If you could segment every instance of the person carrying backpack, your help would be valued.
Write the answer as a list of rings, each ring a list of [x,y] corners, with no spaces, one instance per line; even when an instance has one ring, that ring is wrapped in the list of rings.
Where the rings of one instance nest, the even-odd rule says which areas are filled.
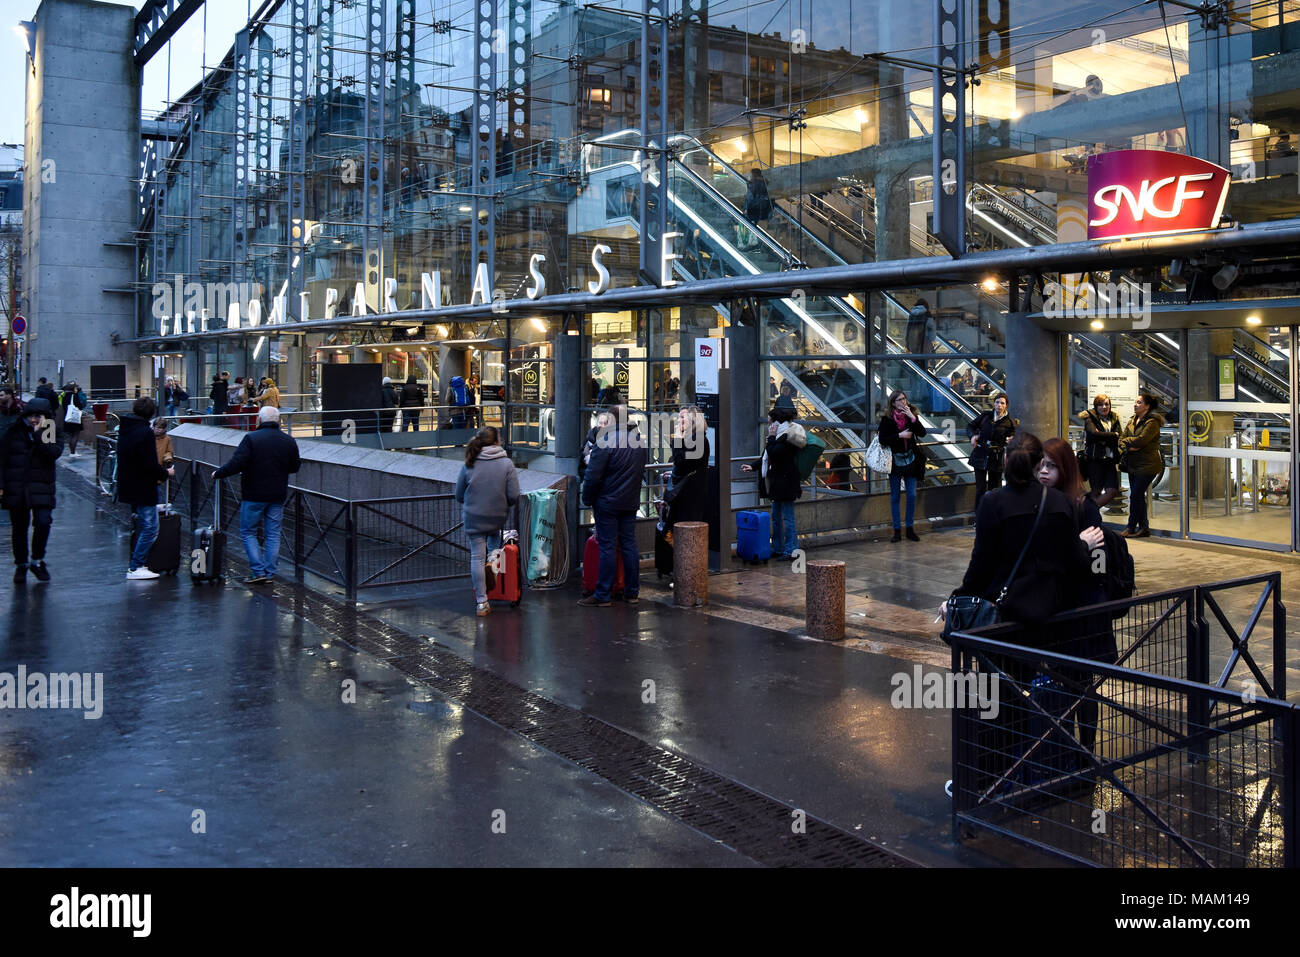
[[[463,429],[467,427],[467,416],[466,409],[469,404],[468,392],[465,380],[462,376],[455,376],[449,382],[449,405],[452,410],[450,414],[451,425],[453,429]]]

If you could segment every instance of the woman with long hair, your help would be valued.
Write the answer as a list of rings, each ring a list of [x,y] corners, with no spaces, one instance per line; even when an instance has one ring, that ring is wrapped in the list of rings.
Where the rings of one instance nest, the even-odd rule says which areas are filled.
[[[1165,420],[1158,414],[1159,398],[1149,393],[1141,393],[1134,405],[1134,415],[1126,425],[1119,441],[1121,459],[1129,476],[1129,525],[1122,534],[1126,537],[1150,537],[1147,511],[1146,493],[1155,478],[1164,468],[1160,447],[1160,432]]]
[[[977,511],[986,491],[1000,487],[1002,483],[1007,444],[1019,426],[1019,421],[1011,417],[1009,411],[1009,398],[1005,392],[999,392],[994,397],[992,410],[984,412],[970,423],[969,429],[972,443],[972,451],[968,461],[975,474],[976,495],[975,502]]]
[[[709,495],[707,481],[710,450],[707,435],[707,428],[704,414],[694,405],[682,406],[675,419],[672,440],[672,485],[667,497],[670,507],[671,523],[687,521],[708,521],[708,507]]]
[[[501,530],[505,527],[511,507],[517,505],[520,495],[517,471],[500,444],[498,430],[492,427],[484,427],[478,431],[466,446],[465,463],[458,477],[455,489],[455,499],[463,505],[463,520],[470,546],[470,570],[477,605],[476,614],[480,617],[488,615],[491,609],[487,599],[486,558],[489,547],[499,547]]]
[[[1054,437],[1043,443],[1043,457],[1038,470],[1039,483],[1063,492],[1076,506],[1081,539],[1086,543],[1096,538],[1088,532],[1101,529],[1102,519],[1099,505],[1091,495],[1085,494],[1076,455],[1068,443],[1060,437]],[[1113,663],[1117,660],[1117,645],[1109,613],[1078,619],[1073,635],[1064,634],[1062,643],[1053,649],[1065,654]],[[1100,706],[1096,693],[1090,690],[1094,675],[1086,670],[1063,668],[1061,676],[1075,694],[1084,696],[1072,718],[1064,722],[1066,726],[1076,725],[1080,743],[1091,751],[1096,741]],[[1085,606],[1105,602],[1107,598],[1105,587],[1105,568],[1106,554],[1100,543],[1092,547],[1092,560],[1088,572],[1079,578],[1076,605]]]
[[[920,541],[913,528],[917,483],[925,474],[924,454],[917,440],[925,435],[925,429],[919,418],[918,410],[908,402],[906,394],[901,390],[895,390],[889,397],[887,409],[880,419],[878,426],[880,444],[891,451],[893,467],[889,475],[890,503],[893,528],[892,543],[901,541],[903,533],[900,523],[900,496],[904,485],[906,490],[906,537],[912,541]]]

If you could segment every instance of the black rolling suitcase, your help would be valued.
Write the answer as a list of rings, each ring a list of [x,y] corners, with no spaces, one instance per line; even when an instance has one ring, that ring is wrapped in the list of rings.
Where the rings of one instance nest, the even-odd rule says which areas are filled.
[[[220,514],[221,486],[218,480],[214,485],[212,493],[213,501],[213,524],[196,527],[194,531],[193,546],[190,556],[192,582],[196,584],[207,582],[220,584],[224,582],[223,571],[226,542],[226,533],[221,529]]]
[[[661,578],[672,576],[674,567],[674,553],[672,541],[672,529],[661,522],[656,528],[655,541],[655,567],[657,575]]]
[[[146,567],[158,574],[176,574],[180,568],[181,517],[173,511],[168,503],[158,517],[158,535],[146,558]],[[133,553],[140,534],[138,523],[133,515],[130,546]]]

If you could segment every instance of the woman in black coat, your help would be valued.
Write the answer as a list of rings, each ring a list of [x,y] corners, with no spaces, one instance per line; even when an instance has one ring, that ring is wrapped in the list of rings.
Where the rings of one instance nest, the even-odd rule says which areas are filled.
[[[771,501],[771,545],[774,558],[789,558],[798,546],[793,503],[802,496],[802,482],[797,463],[798,452],[806,445],[806,432],[793,420],[795,413],[793,409],[773,408],[769,413],[768,436],[759,468],[760,472],[758,487],[760,496]],[[753,466],[743,465],[741,471],[753,471]]]
[[[900,494],[902,487],[906,486],[906,535],[910,541],[920,541],[913,528],[917,481],[924,478],[925,470],[924,452],[918,441],[926,432],[916,408],[909,403],[904,391],[896,390],[889,398],[888,409],[880,419],[878,427],[880,444],[891,451],[893,464],[889,477],[891,514],[894,532],[891,542],[901,542],[902,534],[900,523]]]
[[[675,433],[672,443],[672,486],[666,497],[669,507],[668,526],[679,521],[708,522],[709,516],[708,467],[710,451],[703,414],[694,406],[684,406],[678,414]]]
[[[1118,464],[1119,460],[1118,448],[1123,429],[1119,416],[1112,411],[1109,396],[1099,393],[1094,399],[1093,409],[1079,413],[1085,427],[1085,450],[1081,464],[1086,470],[1085,476],[1089,481],[1090,494],[1099,508],[1107,506],[1118,494],[1119,484]]]
[[[977,511],[987,489],[999,488],[1002,483],[1006,446],[1020,423],[1009,415],[1009,400],[1005,392],[1000,392],[994,398],[992,411],[986,411],[970,423],[969,429],[973,448],[968,461],[975,473],[976,491],[975,503]]]
[[[30,568],[41,582],[50,581],[50,575],[44,561],[46,548],[52,525],[52,512],[56,504],[56,461],[62,451],[61,441],[56,431],[53,406],[44,398],[36,398],[27,404],[22,417],[14,421],[0,439],[0,504],[10,513],[13,551],[16,566],[14,584],[25,584],[29,561],[28,527],[32,526],[30,549]]]

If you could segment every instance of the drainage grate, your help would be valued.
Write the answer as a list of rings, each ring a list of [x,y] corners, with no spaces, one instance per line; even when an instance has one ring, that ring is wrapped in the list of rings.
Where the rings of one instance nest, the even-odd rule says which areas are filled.
[[[344,603],[297,586],[277,585],[273,597],[278,604],[348,645],[388,662],[406,675],[489,720],[574,763],[761,864],[782,867],[914,867],[918,865],[863,838],[807,814],[803,834],[792,832],[794,808],[584,713],[542,697]]]

